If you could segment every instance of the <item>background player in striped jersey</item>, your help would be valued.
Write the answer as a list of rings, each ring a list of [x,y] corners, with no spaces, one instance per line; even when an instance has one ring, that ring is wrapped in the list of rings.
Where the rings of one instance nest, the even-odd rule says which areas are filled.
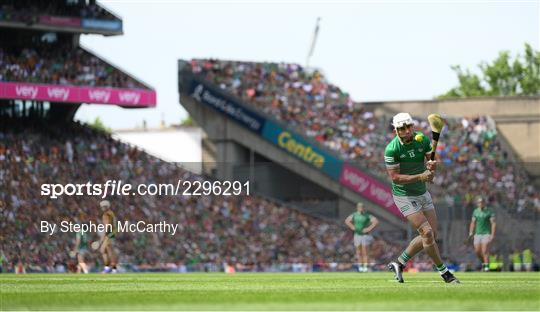
[[[358,261],[358,272],[368,272],[369,256],[369,247],[373,239],[372,235],[369,235],[378,224],[379,222],[377,218],[369,214],[365,209],[363,203],[357,203],[357,211],[347,217],[345,223],[354,233],[354,239],[353,239]]]
[[[104,268],[103,273],[116,273],[117,269],[117,258],[113,248],[113,244],[117,230],[117,221],[114,213],[111,209],[111,205],[108,200],[104,200],[100,202],[100,207],[103,211],[102,220],[103,225],[112,224],[112,230],[107,230],[105,234],[102,236],[99,244],[100,248],[100,252],[104,261]]]
[[[477,197],[477,207],[473,212],[472,218],[469,229],[469,237],[475,236],[473,242],[476,255],[482,264],[482,270],[489,271],[489,247],[495,236],[496,225],[494,212],[490,209],[486,207],[483,197]]]
[[[415,132],[413,118],[407,113],[399,113],[393,117],[393,125],[396,136],[385,148],[384,158],[388,173],[392,181],[392,192],[395,204],[406,218],[419,233],[410,243],[396,261],[388,264],[388,268],[394,272],[396,280],[400,283],[404,282],[402,272],[407,262],[418,253],[423,250],[430,256],[444,281],[448,283],[459,283],[458,279],[449,271],[441,259],[436,240],[438,222],[437,217],[431,196],[426,187],[426,183],[433,179],[436,168],[436,161],[430,161],[431,149],[430,139],[420,132]]]

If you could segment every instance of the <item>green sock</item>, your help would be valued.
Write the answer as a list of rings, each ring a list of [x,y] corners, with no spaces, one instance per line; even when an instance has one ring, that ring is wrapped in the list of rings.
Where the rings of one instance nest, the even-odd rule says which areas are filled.
[[[405,252],[407,251],[403,251],[401,255],[398,258],[398,263],[399,261],[402,265],[406,265],[406,263],[412,258]]]
[[[443,263],[439,264],[441,265],[436,265],[436,267],[440,274],[443,274],[447,272],[448,270],[445,264]]]

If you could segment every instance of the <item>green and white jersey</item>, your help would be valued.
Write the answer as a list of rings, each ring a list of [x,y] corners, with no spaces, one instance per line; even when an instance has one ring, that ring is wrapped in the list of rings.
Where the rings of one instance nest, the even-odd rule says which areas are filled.
[[[369,213],[365,212],[364,213],[355,212],[352,216],[352,222],[354,226],[355,230],[355,234],[362,235],[364,234],[363,231],[369,225],[371,221],[371,217]]]
[[[424,163],[425,155],[431,152],[432,147],[431,146],[430,139],[421,132],[414,132],[413,137],[419,134],[423,137],[420,142],[414,139],[411,143],[405,144],[401,143],[397,135],[385,148],[384,159],[387,168],[399,168],[400,174],[411,175],[415,175],[424,172],[426,168]],[[397,184],[392,182],[392,194],[398,196],[418,196],[424,194],[426,191],[426,182],[418,182],[407,184]]]
[[[475,230],[475,235],[491,234],[491,221],[490,219],[495,217],[495,216],[494,212],[490,209],[486,207],[486,208],[483,209],[477,208],[473,211],[473,214],[472,219],[476,221]]]

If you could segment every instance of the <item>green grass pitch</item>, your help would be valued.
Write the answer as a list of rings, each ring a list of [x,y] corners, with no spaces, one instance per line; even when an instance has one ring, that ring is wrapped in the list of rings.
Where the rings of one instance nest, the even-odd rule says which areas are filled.
[[[437,273],[405,274],[405,284],[395,283],[390,273],[240,273],[228,275],[222,273],[160,274],[127,274],[105,275],[100,274],[80,275],[56,274],[0,275],[0,310],[152,310],[401,310],[540,310],[540,273],[457,273],[463,284],[444,284]]]

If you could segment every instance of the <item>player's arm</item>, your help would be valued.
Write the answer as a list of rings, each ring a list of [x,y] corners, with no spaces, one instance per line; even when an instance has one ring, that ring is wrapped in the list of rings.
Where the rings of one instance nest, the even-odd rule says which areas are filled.
[[[387,171],[392,181],[397,184],[407,184],[419,182],[423,182],[430,181],[434,175],[433,171],[427,170],[420,174],[410,175],[400,174],[400,165],[394,151],[387,147],[384,154],[384,158]]]
[[[425,154],[426,163],[426,167],[428,170],[435,171],[437,168],[437,162],[436,160],[432,160],[430,159],[431,155],[431,152],[429,152]]]
[[[472,237],[474,232],[476,221],[474,217],[471,220],[471,222],[469,228],[469,237]]]
[[[353,232],[355,230],[354,225],[353,226],[352,221],[353,215],[352,214],[350,215],[345,219],[345,223],[349,229],[350,228]]]
[[[371,215],[370,222],[369,226],[364,229],[363,233],[366,234],[370,233],[379,223],[379,221],[376,217],[372,216]]]
[[[79,250],[80,242],[80,236],[78,235],[76,235],[75,245],[73,251],[76,252]]]
[[[103,214],[102,217],[102,222],[105,226],[105,233],[102,234],[100,238],[99,245],[101,247],[106,238],[108,233],[106,229],[107,229],[107,227],[106,225],[110,223],[109,218],[107,214]]]
[[[424,148],[429,151],[425,153],[426,167],[428,170],[435,171],[437,168],[437,164],[436,160],[431,160],[432,148],[431,142],[430,142],[428,137],[424,136],[423,135],[424,141],[423,140]]]
[[[495,237],[496,227],[495,217],[493,215],[490,219],[491,227],[491,239],[492,241]]]
[[[433,171],[427,170],[420,174],[412,175],[408,175],[400,174],[399,164],[397,167],[391,168],[387,167],[387,171],[392,181],[397,184],[407,184],[419,182],[424,182],[431,181],[434,175]]]
[[[98,246],[100,246],[97,248],[101,248],[101,246],[102,246],[105,239],[107,235],[105,233],[101,232]]]

